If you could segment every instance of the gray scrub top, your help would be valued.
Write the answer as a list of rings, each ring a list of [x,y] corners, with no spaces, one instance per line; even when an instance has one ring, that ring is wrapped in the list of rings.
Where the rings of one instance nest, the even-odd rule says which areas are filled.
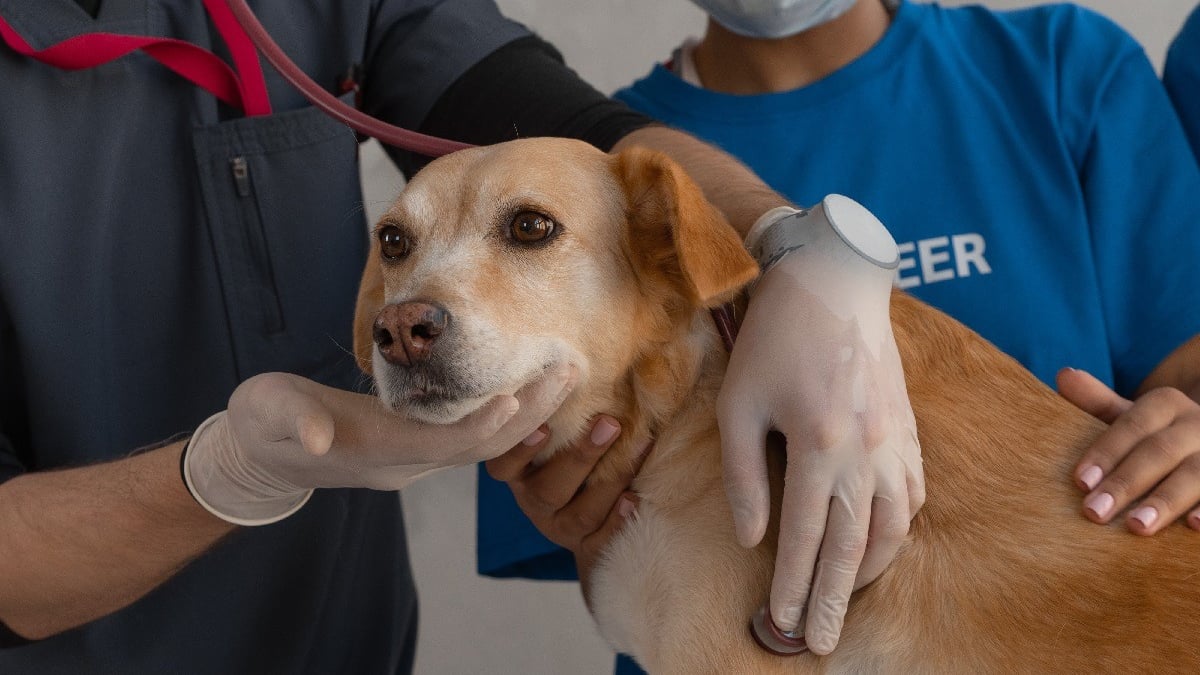
[[[264,62],[274,115],[248,119],[141,53],[86,71],[66,72],[19,55],[0,45],[0,477],[115,458],[192,428],[222,407],[237,383],[261,371],[284,370],[350,389],[362,382],[348,353],[355,293],[366,247],[354,135],[310,107]],[[276,525],[239,531],[149,595],[107,618],[30,645],[0,649],[0,673],[222,673],[384,673],[410,670],[417,613],[397,496],[363,490],[321,490],[298,514]],[[330,88],[353,63],[364,66],[364,109],[398,124],[416,127],[445,88],[482,57],[527,32],[501,17],[490,0],[252,0],[250,4],[277,41],[317,82]],[[71,0],[0,0],[0,14],[37,49],[86,31],[178,37],[229,58],[199,0],[104,0],[95,20]]]

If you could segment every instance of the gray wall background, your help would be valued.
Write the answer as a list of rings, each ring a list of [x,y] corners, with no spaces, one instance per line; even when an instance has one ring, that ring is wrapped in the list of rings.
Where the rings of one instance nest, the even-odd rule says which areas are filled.
[[[474,514],[475,468],[468,467],[436,475],[404,490],[402,498],[406,508],[413,562],[421,597],[421,634],[416,673],[423,675],[516,674],[539,675],[611,673],[612,653],[594,631],[575,584],[488,580],[474,574],[475,519]],[[646,73],[653,63],[664,59],[685,36],[702,34],[704,17],[688,0],[497,0],[504,13],[531,27],[560,48],[572,69],[607,93]],[[1159,69],[1168,44],[1197,0],[1091,0],[1079,3],[1108,15],[1136,37]],[[369,214],[374,218],[401,187],[402,180],[375,146],[364,149],[364,192]],[[1031,5],[1019,0],[991,0],[981,3],[996,9]],[[967,4],[951,0],[944,5]]]

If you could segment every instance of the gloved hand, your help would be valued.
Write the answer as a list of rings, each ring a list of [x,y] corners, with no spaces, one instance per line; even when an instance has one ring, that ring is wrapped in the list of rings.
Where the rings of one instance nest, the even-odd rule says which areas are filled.
[[[834,195],[789,225],[790,235],[764,228],[782,214],[768,212],[752,229],[746,241],[766,269],[754,288],[717,403],[726,483],[740,544],[754,547],[766,532],[770,503],[765,452],[766,433],[773,427],[787,436],[787,463],[777,558],[769,605],[770,615],[780,630],[800,632],[811,651],[826,655],[836,646],[851,591],[874,580],[890,562],[907,532],[911,517],[924,502],[924,482],[916,427],[889,318],[889,302],[898,255],[894,240],[871,214],[851,200]]]
[[[501,454],[530,434],[555,411],[573,387],[576,375],[573,367],[561,366],[511,396],[497,396],[469,416],[449,425],[432,425],[413,421],[387,409],[377,398],[327,387],[301,377],[273,372],[248,379],[233,392],[228,409],[210,418],[197,429],[184,452],[183,467],[185,481],[198,502],[216,516],[239,525],[259,525],[274,522],[294,513],[308,500],[314,488],[353,486],[395,491],[437,470],[483,461]]]

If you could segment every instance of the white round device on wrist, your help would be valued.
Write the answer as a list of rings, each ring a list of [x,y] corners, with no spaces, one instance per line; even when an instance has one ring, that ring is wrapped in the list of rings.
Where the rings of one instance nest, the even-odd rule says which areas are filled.
[[[855,200],[839,194],[830,194],[823,199],[820,205],[831,228],[846,244],[865,259],[881,267],[888,269],[895,268],[899,262],[899,251],[894,239],[877,217]]]

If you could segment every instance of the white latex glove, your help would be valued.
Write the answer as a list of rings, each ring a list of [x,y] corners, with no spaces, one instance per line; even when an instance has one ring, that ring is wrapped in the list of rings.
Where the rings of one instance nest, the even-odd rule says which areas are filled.
[[[769,429],[779,429],[787,438],[787,463],[777,558],[769,605],[770,616],[781,630],[801,634],[813,653],[828,654],[837,644],[850,593],[878,577],[894,556],[924,498],[923,472],[915,423],[888,314],[897,253],[894,241],[878,221],[854,201],[833,194],[803,217],[799,235],[781,245],[773,231],[774,250],[793,249],[768,268],[753,290],[718,401],[726,486],[740,544],[756,546],[767,529],[770,501],[764,441]],[[780,217],[775,209],[762,217],[746,239],[753,253],[764,226]]]
[[[488,460],[507,451],[531,433],[554,412],[575,384],[575,370],[564,364],[511,396],[496,396],[477,411],[450,425],[432,425],[413,421],[387,409],[378,398],[327,387],[298,376],[273,372],[248,379],[233,392],[228,408],[200,425],[186,448],[183,463],[184,480],[199,503],[216,516],[239,525],[260,525],[278,521],[296,511],[308,500],[314,488],[349,487],[397,490],[437,470]]]

